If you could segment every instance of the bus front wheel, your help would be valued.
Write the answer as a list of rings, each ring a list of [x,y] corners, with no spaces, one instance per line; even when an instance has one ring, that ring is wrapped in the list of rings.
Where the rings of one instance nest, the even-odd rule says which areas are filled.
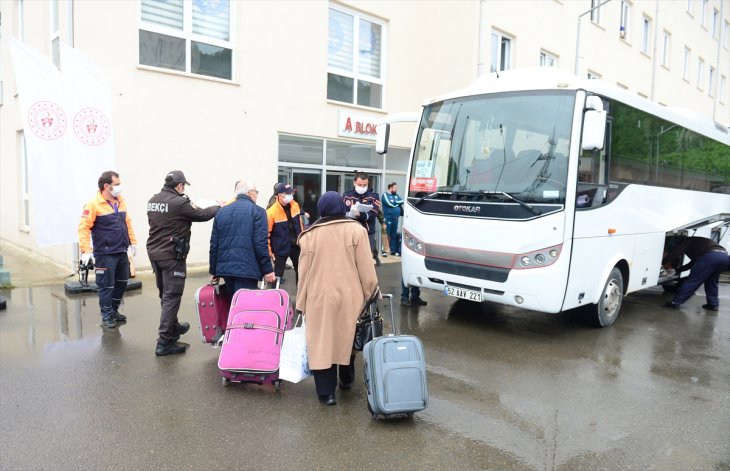
[[[590,308],[595,324],[600,327],[606,327],[611,325],[617,320],[623,297],[623,278],[620,269],[615,266],[611,271],[606,281],[600,298],[597,304],[590,305]]]

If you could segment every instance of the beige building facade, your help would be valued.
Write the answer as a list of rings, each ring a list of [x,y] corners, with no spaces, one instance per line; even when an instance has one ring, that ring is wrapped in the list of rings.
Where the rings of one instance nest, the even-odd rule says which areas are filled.
[[[480,74],[507,69],[547,65],[602,79],[664,105],[687,108],[727,126],[730,121],[730,0],[639,1],[612,0],[603,4],[593,0],[457,1],[322,1],[130,0],[86,1],[70,0],[0,0],[2,19],[0,69],[2,92],[0,111],[0,239],[35,252],[71,268],[77,256],[74,244],[39,248],[34,240],[33,200],[53,197],[53,191],[63,191],[63,181],[54,188],[37,188],[27,171],[22,122],[7,37],[15,37],[34,47],[63,68],[57,43],[72,45],[96,63],[106,75],[112,100],[117,167],[141,249],[147,240],[146,201],[161,188],[166,172],[182,168],[191,183],[190,198],[231,199],[236,179],[253,179],[261,192],[258,203],[264,206],[276,181],[290,181],[296,188],[301,205],[315,218],[317,197],[326,190],[347,191],[355,169],[369,171],[375,191],[382,192],[390,180],[405,188],[408,154],[415,128],[412,124],[392,126],[390,153],[385,159],[374,152],[374,124],[389,113],[417,111],[425,99],[469,84]],[[211,222],[194,224],[189,263],[206,265]],[[136,258],[139,269],[150,266],[143,249]],[[95,193],[96,181],[89,181],[89,199]]]

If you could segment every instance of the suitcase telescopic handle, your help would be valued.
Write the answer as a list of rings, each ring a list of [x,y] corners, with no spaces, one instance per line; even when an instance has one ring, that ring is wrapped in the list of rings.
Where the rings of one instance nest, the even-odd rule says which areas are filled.
[[[396,325],[393,306],[393,295],[391,294],[382,294],[382,297],[388,299],[389,308],[390,312],[391,319],[393,332],[393,335],[397,335],[396,329]]]

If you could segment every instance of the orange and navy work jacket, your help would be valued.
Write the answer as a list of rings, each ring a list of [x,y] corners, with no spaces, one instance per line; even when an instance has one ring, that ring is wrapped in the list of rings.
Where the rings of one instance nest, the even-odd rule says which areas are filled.
[[[108,202],[99,191],[94,198],[85,204],[78,228],[79,244],[82,253],[92,253],[92,246],[94,255],[114,254],[126,252],[128,247],[137,243],[133,229],[131,219],[128,215],[125,200],[120,196]]]
[[[284,208],[277,199],[266,211],[268,223],[269,243],[269,249],[270,253],[278,256],[289,256],[291,252],[291,244],[296,245],[296,239],[303,229],[303,225],[301,211],[297,202],[293,200],[289,203],[290,213],[294,230],[292,235],[288,218]]]

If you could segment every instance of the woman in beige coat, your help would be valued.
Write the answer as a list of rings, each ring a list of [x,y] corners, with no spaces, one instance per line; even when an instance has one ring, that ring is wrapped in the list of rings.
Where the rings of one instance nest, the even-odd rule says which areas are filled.
[[[369,244],[367,232],[361,224],[345,216],[346,208],[340,193],[327,191],[319,200],[317,206],[321,218],[299,235],[298,242],[301,249],[299,264],[299,275],[296,307],[306,315],[306,335],[309,364],[315,379],[315,384],[320,401],[328,405],[336,405],[335,391],[339,374],[340,389],[349,390],[354,380],[354,355],[352,350],[357,317],[378,284]]]

